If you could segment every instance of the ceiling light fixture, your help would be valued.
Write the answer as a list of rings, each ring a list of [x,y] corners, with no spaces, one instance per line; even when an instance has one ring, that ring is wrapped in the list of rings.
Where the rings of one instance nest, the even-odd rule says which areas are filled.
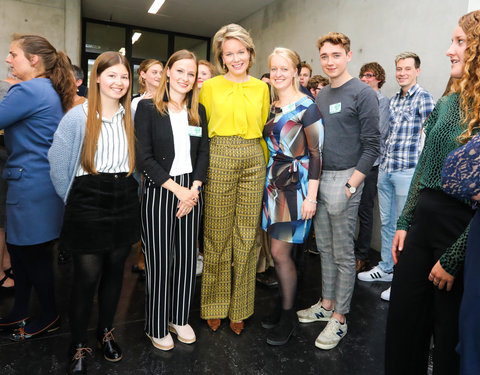
[[[165,2],[165,0],[155,0],[152,4],[148,11],[148,13],[155,14],[157,13]]]
[[[132,44],[133,44],[141,37],[142,33],[138,32],[135,32],[132,37]]]

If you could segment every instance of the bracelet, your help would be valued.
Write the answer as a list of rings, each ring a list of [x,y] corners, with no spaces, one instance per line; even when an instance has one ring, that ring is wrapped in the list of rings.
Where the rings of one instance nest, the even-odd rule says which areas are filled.
[[[314,200],[309,199],[306,195],[305,199],[309,202],[315,204],[317,204],[317,202],[318,201]]]

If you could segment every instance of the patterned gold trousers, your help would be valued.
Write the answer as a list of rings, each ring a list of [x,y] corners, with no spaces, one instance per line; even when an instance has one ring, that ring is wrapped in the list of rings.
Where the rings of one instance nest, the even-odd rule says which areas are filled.
[[[224,318],[228,316],[233,321],[244,320],[253,314],[254,308],[256,263],[255,238],[260,218],[260,212],[266,173],[265,159],[259,139],[245,139],[236,136],[232,137],[213,137],[210,142],[210,162],[205,193],[204,232],[204,264],[201,293],[201,317],[205,319]]]

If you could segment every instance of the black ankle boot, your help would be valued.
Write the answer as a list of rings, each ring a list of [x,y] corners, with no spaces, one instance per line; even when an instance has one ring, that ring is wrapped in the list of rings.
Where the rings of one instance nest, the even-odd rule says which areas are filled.
[[[71,360],[67,368],[67,375],[87,375],[87,361],[86,354],[91,355],[92,351],[91,349],[87,347],[83,344],[80,343],[72,346],[70,350],[70,354]]]
[[[281,310],[281,316],[279,321],[277,325],[268,332],[266,340],[268,344],[277,346],[286,344],[293,333],[298,323],[298,321],[295,310],[293,308],[289,310]]]
[[[107,361],[114,362],[120,361],[122,358],[122,351],[118,344],[115,341],[112,332],[114,328],[111,329],[105,328],[104,329],[97,331],[98,346],[103,352],[104,357]]]
[[[279,323],[281,315],[282,309],[282,304],[281,299],[282,298],[278,297],[277,298],[274,308],[270,314],[263,318],[261,322],[261,326],[266,329],[271,329],[273,328]]]

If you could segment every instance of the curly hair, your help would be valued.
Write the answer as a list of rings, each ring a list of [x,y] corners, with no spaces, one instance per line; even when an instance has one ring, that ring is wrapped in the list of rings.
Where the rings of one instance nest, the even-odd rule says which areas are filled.
[[[322,36],[318,38],[317,43],[317,47],[319,51],[325,43],[329,43],[335,45],[340,45],[344,48],[346,53],[348,54],[350,50],[350,44],[351,42],[349,38],[345,34],[338,32],[329,32],[329,33]]]
[[[318,85],[320,84],[324,87],[328,85],[330,83],[328,79],[320,75],[315,75],[311,77],[307,84],[307,87],[305,87],[309,90],[313,89],[317,89]]]
[[[458,140],[462,143],[466,143],[472,137],[473,133],[480,129],[480,63],[478,58],[480,55],[480,10],[476,10],[464,15],[459,19],[458,24],[465,33],[467,37],[463,73],[462,77],[454,82],[452,90],[459,93],[460,103],[460,107],[465,118],[464,125],[466,125],[465,131],[459,136]]]
[[[363,65],[360,70],[359,77],[361,78],[363,74],[369,71],[370,71],[374,74],[376,79],[379,81],[378,86],[379,90],[382,87],[385,82],[385,72],[382,66],[376,62],[371,62]]]

